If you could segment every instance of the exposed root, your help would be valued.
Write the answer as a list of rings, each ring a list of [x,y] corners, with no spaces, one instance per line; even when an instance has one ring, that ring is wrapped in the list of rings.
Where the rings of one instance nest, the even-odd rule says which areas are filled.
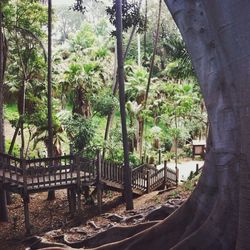
[[[104,245],[110,243],[120,241],[124,239],[128,238],[157,224],[160,221],[151,221],[153,222],[148,222],[140,224],[134,226],[124,227],[114,227],[106,231],[100,233],[96,235],[81,242],[79,242],[75,244],[70,245],[70,246],[75,247],[83,247],[92,248]]]
[[[235,248],[236,237],[237,233],[238,211],[238,174],[237,161],[235,158],[226,164],[220,167],[216,166],[214,159],[215,155],[209,153],[209,160],[204,167],[203,173],[197,187],[188,200],[178,209],[172,214],[162,221],[158,222],[156,221],[144,223],[135,226],[125,227],[115,227],[83,241],[70,244],[71,247],[79,248],[81,247],[98,250],[141,250],[164,249],[181,250],[185,249],[220,250],[230,250]],[[51,250],[54,248],[50,248],[46,250]],[[232,182],[227,181],[232,179]]]
[[[34,245],[27,249],[32,250],[41,249],[45,249],[49,250],[50,249],[55,249],[53,250],[57,249],[59,250],[64,249],[62,250],[69,249],[73,249],[68,246],[60,243],[48,242],[42,241]]]
[[[121,241],[96,248],[96,250],[119,250],[123,249],[130,250],[138,250],[142,249],[146,250],[159,249],[200,249],[227,250],[234,249],[235,245],[235,238],[237,225],[238,205],[231,202],[238,201],[238,177],[237,162],[234,158],[232,161],[223,166],[215,168],[215,164],[210,165],[209,168],[206,166],[202,177],[197,188],[186,203],[166,219],[160,223],[127,239]],[[220,169],[214,174],[210,173],[216,169]],[[231,179],[235,179],[231,184],[227,181]],[[211,180],[211,176],[217,176]]]
[[[46,250],[71,250],[74,248],[66,247],[47,247],[49,248],[45,247],[47,248],[41,248],[39,249]]]

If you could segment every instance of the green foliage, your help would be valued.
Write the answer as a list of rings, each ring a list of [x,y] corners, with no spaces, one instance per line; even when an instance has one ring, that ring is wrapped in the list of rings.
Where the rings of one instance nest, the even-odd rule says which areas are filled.
[[[103,116],[107,116],[111,114],[118,106],[118,102],[117,98],[107,93],[102,93],[104,94],[97,95],[93,101],[94,105],[93,104],[94,111],[99,113],[99,115]]]
[[[78,49],[86,49],[91,47],[96,42],[96,38],[93,27],[89,24],[88,23],[84,23],[81,29],[76,35],[72,41],[71,40],[73,48]]]
[[[163,45],[166,52],[167,57],[167,61],[168,63],[164,73],[165,73],[170,77],[176,79],[186,79],[191,77],[195,77],[193,68],[192,66],[190,57],[185,47],[184,41],[182,39],[178,34],[172,34],[168,35],[163,33],[162,38],[163,36]]]
[[[141,68],[133,64],[127,64],[125,68],[127,74],[126,85],[126,94],[127,98],[129,101],[133,101],[138,100],[136,101],[143,100],[144,98],[144,96],[146,91],[146,87],[148,79],[148,76],[149,74],[145,68]]]
[[[140,8],[138,4],[134,2],[129,3],[131,2],[127,1],[122,1],[122,12],[123,30],[127,33],[128,29],[134,26],[137,26],[137,33],[141,33],[146,30],[144,16],[140,14]],[[106,11],[109,17],[111,23],[115,26],[116,22],[116,3],[114,0],[113,3],[112,7],[107,7]],[[117,34],[114,30],[112,33],[113,36]]]
[[[5,119],[6,119],[10,122],[12,126],[15,126],[17,122],[18,118],[19,120],[19,115],[17,110],[17,106],[14,104],[9,104],[4,106],[4,113]]]
[[[78,10],[86,12],[80,17],[74,17],[74,11],[67,13],[67,9],[61,10],[56,10],[58,20],[55,24],[56,36],[59,37],[58,43],[54,43],[53,56],[53,117],[54,145],[68,147],[68,141],[73,143],[75,150],[84,152],[90,156],[96,154],[96,149],[102,149],[106,118],[112,111],[117,110],[109,140],[105,146],[107,159],[123,162],[123,149],[117,97],[113,97],[111,87],[115,79],[114,60],[115,54],[114,39],[109,36],[111,28],[109,22],[105,16],[105,3],[84,0],[78,2],[83,8]],[[149,69],[155,26],[153,21],[157,9],[152,8],[157,1],[149,1],[148,22],[148,32],[146,36],[146,43],[143,66],[138,66],[136,62],[138,54],[137,39],[133,39],[125,69],[127,121],[129,143],[134,147],[130,156],[130,164],[134,166],[140,163],[138,156],[141,124],[145,123],[143,153],[157,159],[157,151],[159,147],[164,151],[164,158],[171,159],[175,156],[170,150],[176,139],[179,145],[188,155],[189,151],[185,147],[185,140],[196,137],[205,132],[206,117],[190,60],[182,40],[175,30],[171,25],[171,21],[163,14],[161,28],[161,41],[165,47],[157,52],[146,110],[144,108],[145,96],[149,73]],[[9,45],[9,61],[7,69],[6,81],[13,100],[17,100],[17,107],[21,108],[21,86],[25,86],[26,91],[25,130],[31,131],[35,148],[40,140],[46,145],[48,137],[47,128],[47,91],[46,87],[47,67],[42,44],[46,42],[47,9],[37,1],[21,0],[17,2],[9,1],[4,10],[5,14],[6,37]],[[128,31],[134,24],[138,27],[140,32],[144,29],[144,19],[139,14],[139,6],[131,1],[124,1],[124,30]],[[15,125],[19,116],[17,110],[7,105],[5,111],[5,117]],[[115,19],[115,4],[108,9],[110,20],[114,25]],[[125,42],[129,36],[124,33]]]
[[[3,8],[6,33],[6,37],[9,51],[8,56],[8,61],[6,78],[9,91],[15,96],[18,101],[18,109],[21,114],[22,99],[21,96],[23,87],[25,88],[27,97],[31,99],[31,96],[43,96],[45,89],[44,81],[46,76],[45,50],[42,41],[45,37],[44,26],[47,22],[47,9],[37,1],[20,0],[22,1],[11,1]],[[27,110],[29,109],[29,105],[33,106],[30,102],[27,106]]]
[[[100,48],[95,51],[95,57],[100,58],[105,58],[108,54],[108,52],[107,48],[101,48],[103,47]]]
[[[141,163],[141,161],[138,155],[130,153],[129,155],[129,159],[130,167],[133,167],[131,168],[139,166]]]
[[[20,154],[20,147],[16,144],[14,144],[14,147],[12,153],[13,156],[19,156]],[[7,153],[10,147],[11,143],[11,141],[10,140],[6,140],[5,143],[6,151]]]
[[[85,12],[88,11],[86,4],[86,1],[84,0],[75,0],[75,1],[72,7],[70,8],[73,9],[75,11],[79,12],[83,14],[87,13]],[[95,2],[99,2],[99,0],[94,0]]]
[[[173,145],[171,136],[165,135],[163,139],[163,141],[162,145],[163,145],[162,147],[165,152],[167,151],[169,152],[171,150],[172,146]]]
[[[45,99],[37,99],[32,110],[35,111],[29,114],[26,114],[25,118],[25,122],[29,128],[30,127],[32,126],[35,128],[31,131],[34,131],[31,137],[31,140],[33,140],[33,150],[36,149],[39,142],[43,142],[46,148],[48,147],[48,143],[49,139],[48,134],[48,130],[47,107],[47,100]],[[62,144],[65,140],[63,134],[63,128],[59,118],[58,113],[53,112],[52,115],[52,120],[53,140],[54,154],[61,154],[61,150]],[[53,109],[55,112],[57,104],[54,101],[53,105]]]
[[[94,127],[91,119],[85,119],[82,117],[78,115],[73,115],[75,116],[71,116],[68,120],[66,120],[63,122],[67,133],[75,150],[79,152],[83,151],[90,143],[94,135],[95,128]]]
[[[192,149],[190,145],[191,144],[188,144],[183,146],[183,151],[185,154],[185,156],[191,158],[192,156]]]

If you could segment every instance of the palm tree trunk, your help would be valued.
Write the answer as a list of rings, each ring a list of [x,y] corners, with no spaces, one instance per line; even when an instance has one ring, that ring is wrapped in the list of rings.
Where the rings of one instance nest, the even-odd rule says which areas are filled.
[[[147,53],[147,30],[146,26],[147,28],[148,18],[148,0],[145,0],[145,21],[144,28],[145,26],[144,37],[144,54],[143,58],[145,62],[146,61]]]
[[[21,118],[19,118],[19,119],[16,126],[13,137],[12,138],[10,146],[8,152],[9,155],[11,155],[13,151],[16,139],[21,125]]]
[[[47,78],[48,86],[48,98],[47,96],[48,104],[47,102],[48,108],[48,141],[49,139],[48,146],[48,155],[49,157],[53,157],[53,134],[52,115],[52,5],[51,0],[49,0],[48,3],[48,76],[47,74],[48,80]]]
[[[0,152],[3,153],[5,152],[5,146],[4,125],[4,114],[3,110],[4,100],[3,92],[4,76],[4,48],[3,29],[3,25],[2,27],[3,22],[2,3],[0,3]],[[0,186],[0,221],[5,222],[9,221],[8,220],[8,214],[6,197],[6,193],[2,186]]]
[[[53,157],[53,134],[52,115],[52,1],[48,0],[48,81],[48,98],[47,96],[48,102],[48,150],[48,155],[49,157]],[[54,200],[55,198],[55,191],[49,191],[48,194],[48,200]]]
[[[119,93],[121,118],[122,128],[123,141],[124,159],[124,191],[126,202],[126,209],[129,210],[133,209],[133,202],[131,182],[131,170],[129,164],[129,160],[128,139],[126,121],[125,95],[124,76],[124,62],[122,44],[123,44],[122,33],[123,28],[122,27],[122,1],[120,0],[116,0],[116,25],[117,47],[118,70]]]
[[[147,85],[144,102],[144,109],[146,109],[148,98],[151,82],[152,77],[153,73],[153,69],[155,61],[155,57],[156,55],[158,42],[160,29],[160,25],[162,6],[162,0],[160,0],[159,3],[159,9],[157,23],[156,35],[155,39],[154,46],[153,54],[151,59],[150,70]],[[142,158],[143,144],[144,126],[144,122],[142,122],[141,131],[139,131],[140,137],[139,148],[139,152],[140,158]]]
[[[26,90],[26,88],[25,79],[23,79],[21,90],[21,123],[20,127],[21,135],[21,143],[20,154],[20,158],[23,159],[24,157],[25,144],[24,127],[24,119],[26,106],[25,108]]]
[[[141,41],[140,38],[141,40],[140,35],[141,34],[137,34],[137,43],[138,57],[137,55],[138,59],[138,66],[141,67]]]

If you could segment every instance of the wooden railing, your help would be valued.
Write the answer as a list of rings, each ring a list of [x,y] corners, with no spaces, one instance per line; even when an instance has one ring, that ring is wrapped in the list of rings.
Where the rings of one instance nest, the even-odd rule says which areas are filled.
[[[76,155],[72,155],[49,158],[31,159],[21,159],[4,154],[0,154],[0,179],[3,183],[8,182],[15,185],[25,193],[40,190],[44,190],[54,188],[63,188],[72,185],[77,186],[80,191],[82,185],[93,185],[102,182],[109,181],[109,186],[113,183],[118,183],[123,189],[124,177],[124,168],[122,164],[118,164],[113,162],[101,159],[100,155],[95,159],[91,159],[80,157]],[[157,170],[157,168],[146,164],[141,165],[135,168],[131,171],[132,187],[135,190],[141,190],[141,192],[149,192],[158,188],[163,185],[167,185],[167,183],[178,184],[178,172],[168,168],[165,161],[164,168]]]
[[[123,165],[111,162],[112,161],[102,160],[101,165],[101,179],[106,180],[107,180],[122,184],[124,179]]]
[[[81,182],[90,182],[94,180],[95,180],[97,173],[97,167],[96,169],[97,163],[97,159],[90,159],[76,156],[76,161],[75,159],[76,167],[76,171],[79,171],[80,173],[80,178]]]
[[[63,156],[59,157],[47,158],[35,159],[31,159],[25,160],[26,165],[24,174],[27,175],[27,189],[37,189],[68,184],[72,183],[76,177],[74,173],[75,169],[74,158],[71,156]]]
[[[156,189],[164,183],[165,171],[164,167],[163,169],[161,169],[157,171],[151,175],[150,174],[149,181],[149,188],[148,192],[152,191],[150,190],[154,190]]]
[[[169,168],[168,167],[166,172],[167,174],[167,181],[169,182],[178,184],[179,174],[179,170],[177,167],[176,171],[172,169]]]
[[[146,192],[147,191],[148,183],[148,177],[147,179],[148,174],[146,168],[147,164],[143,164],[137,167],[132,170],[132,187],[136,189],[142,190]]]
[[[0,169],[2,178],[2,182],[5,183],[11,180],[12,180],[12,184],[13,183],[20,186],[23,181],[23,173],[22,164],[21,160],[15,157],[0,153],[0,164],[1,168]]]

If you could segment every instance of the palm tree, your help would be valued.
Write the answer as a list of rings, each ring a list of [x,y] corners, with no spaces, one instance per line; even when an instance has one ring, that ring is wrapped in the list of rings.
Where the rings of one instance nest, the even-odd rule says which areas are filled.
[[[100,78],[97,74],[96,71],[99,67],[98,63],[90,62],[82,65],[79,63],[70,63],[69,68],[65,73],[65,79],[63,83],[63,88],[65,93],[69,91],[70,88],[73,92],[73,108],[72,112],[75,114],[79,114],[85,118],[90,118],[92,113],[91,108],[90,97],[93,93],[97,93],[97,91],[100,87]]]
[[[135,132],[133,138],[130,138],[130,150],[132,153],[135,147],[137,151],[138,149],[138,144],[140,141],[140,119],[141,115],[142,105],[137,103],[136,101],[131,102],[130,100],[126,105],[127,107],[128,114],[130,118],[130,128],[134,129]]]
[[[191,77],[195,77],[195,75],[191,61],[191,59],[187,51],[183,40],[180,36],[176,34],[172,34],[168,35],[163,32],[162,36],[163,46],[167,56],[166,57],[167,63],[166,72],[168,76],[173,78],[176,79],[186,79]]]

